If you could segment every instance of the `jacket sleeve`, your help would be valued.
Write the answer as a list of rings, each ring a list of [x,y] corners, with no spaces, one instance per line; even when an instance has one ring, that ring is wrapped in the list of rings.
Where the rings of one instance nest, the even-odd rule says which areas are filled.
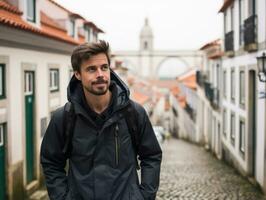
[[[145,200],[155,200],[157,191],[159,186],[160,176],[160,169],[162,157],[162,153],[161,149],[154,132],[150,121],[148,117],[146,112],[143,107],[139,106],[138,110],[140,115],[139,117],[141,126],[140,145],[138,151],[141,169],[141,182],[140,189],[143,196]]]
[[[65,169],[66,161],[66,156],[62,153],[64,139],[62,134],[63,130],[63,108],[61,108],[56,111],[51,120],[49,124],[45,134],[41,145],[41,149],[40,153],[41,163],[46,182],[46,186],[48,191],[49,196],[51,200],[65,200],[69,199],[68,188],[67,178]]]

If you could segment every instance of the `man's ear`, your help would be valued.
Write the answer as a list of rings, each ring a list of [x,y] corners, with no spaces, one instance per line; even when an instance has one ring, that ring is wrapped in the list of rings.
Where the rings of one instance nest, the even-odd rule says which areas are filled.
[[[74,73],[75,77],[79,80],[81,80],[81,76],[79,72],[78,71],[74,71]]]

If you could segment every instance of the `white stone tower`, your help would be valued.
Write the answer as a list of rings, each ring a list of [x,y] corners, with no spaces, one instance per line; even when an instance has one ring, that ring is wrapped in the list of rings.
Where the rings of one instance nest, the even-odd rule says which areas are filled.
[[[145,23],[141,30],[140,35],[140,51],[152,51],[153,49],[153,33],[151,27],[149,26],[149,22],[147,18],[145,19]]]
[[[138,70],[141,76],[149,79],[153,78],[152,70],[153,66],[152,63],[153,45],[153,33],[151,27],[149,26],[149,22],[147,18],[145,19],[145,23],[141,30],[140,34],[140,38],[139,61],[139,66],[142,66]]]

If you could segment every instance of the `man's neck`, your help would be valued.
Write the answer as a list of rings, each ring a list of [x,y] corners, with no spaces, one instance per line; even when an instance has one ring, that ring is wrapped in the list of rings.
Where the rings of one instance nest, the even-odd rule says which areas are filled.
[[[111,100],[111,98],[112,94],[110,90],[107,91],[106,94],[102,95],[94,95],[88,92],[84,89],[83,89],[85,96],[86,101],[89,107],[94,111],[99,114],[103,112],[108,106]]]

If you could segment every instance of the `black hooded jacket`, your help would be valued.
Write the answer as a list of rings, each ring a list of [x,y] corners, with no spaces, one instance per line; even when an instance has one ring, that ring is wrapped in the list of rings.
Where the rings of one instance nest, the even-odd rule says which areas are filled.
[[[63,118],[64,108],[60,108],[56,110],[50,122],[42,142],[41,149],[41,162],[46,181],[47,189],[51,200],[154,200],[159,186],[160,172],[160,167],[162,156],[162,152],[154,133],[150,122],[144,108],[140,105],[134,102],[134,106],[138,114],[140,136],[139,155],[141,170],[141,184],[139,184],[136,167],[135,154],[132,144],[131,137],[125,119],[121,113],[123,109],[129,102],[129,91],[126,86],[115,73],[111,71],[112,86],[114,90],[114,95],[108,109],[101,116],[94,116],[84,104],[84,95],[80,81],[73,76],[68,87],[68,100],[73,104],[75,109],[76,119],[73,135],[71,153],[69,159],[69,164],[68,173],[66,174],[65,168],[67,157],[62,150],[64,145],[63,130]],[[100,122],[97,124],[97,117],[100,117]]]

